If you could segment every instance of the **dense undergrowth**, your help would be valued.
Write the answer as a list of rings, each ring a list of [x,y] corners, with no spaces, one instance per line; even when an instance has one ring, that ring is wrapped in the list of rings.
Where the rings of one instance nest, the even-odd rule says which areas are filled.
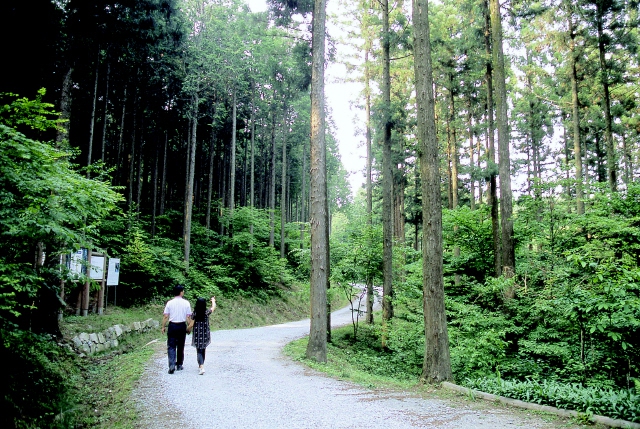
[[[444,256],[446,305],[453,380],[469,386],[493,386],[498,381],[503,395],[594,413],[637,421],[640,404],[637,389],[640,370],[640,204],[640,185],[631,183],[626,190],[615,193],[594,186],[585,215],[580,215],[554,193],[556,184],[551,183],[541,188],[537,200],[525,195],[519,199],[514,216],[517,246],[516,272],[513,277],[494,277],[491,220],[488,205],[472,211],[467,207],[444,211],[443,218],[445,252]],[[398,380],[420,380],[424,355],[424,322],[422,310],[422,261],[420,253],[407,246],[398,246],[394,251],[394,317],[387,325],[384,350],[376,342],[377,328],[360,327],[353,343],[335,343],[332,352],[343,363],[354,364],[372,376],[386,375]],[[380,231],[356,227],[352,220],[334,229],[333,240],[341,257],[332,262],[334,281],[339,284],[362,283],[370,275],[378,285],[381,279],[379,240],[372,240]],[[362,211],[355,208],[349,216],[363,219]],[[374,243],[375,249],[367,249],[368,243]],[[460,248],[460,257],[453,251]]]

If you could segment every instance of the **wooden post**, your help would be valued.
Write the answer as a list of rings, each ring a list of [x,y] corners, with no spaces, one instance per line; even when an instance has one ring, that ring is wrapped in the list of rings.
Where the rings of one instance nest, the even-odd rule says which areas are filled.
[[[59,294],[60,302],[61,304],[65,302],[65,283],[64,278],[61,278],[60,285],[60,296]],[[60,321],[63,319],[64,307],[61,306],[61,307],[58,313],[58,320]],[[66,265],[67,259],[67,255],[61,255],[60,261],[62,266]]]
[[[90,295],[90,286],[89,273],[87,273],[87,281],[85,282],[84,289],[82,293],[82,305],[81,312],[82,316],[87,316],[88,314],[89,303]],[[87,253],[88,253],[87,262],[87,267],[91,267],[91,258],[92,252],[90,248]]]

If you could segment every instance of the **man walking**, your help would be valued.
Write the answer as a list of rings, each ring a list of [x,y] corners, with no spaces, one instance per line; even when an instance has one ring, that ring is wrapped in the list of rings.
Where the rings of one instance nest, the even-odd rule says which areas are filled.
[[[173,289],[175,297],[166,304],[164,311],[161,331],[164,335],[165,327],[168,321],[167,338],[167,345],[169,368],[168,374],[173,374],[175,370],[182,370],[183,368],[187,322],[190,318],[192,313],[190,303],[183,298],[184,294],[184,285],[176,285]]]

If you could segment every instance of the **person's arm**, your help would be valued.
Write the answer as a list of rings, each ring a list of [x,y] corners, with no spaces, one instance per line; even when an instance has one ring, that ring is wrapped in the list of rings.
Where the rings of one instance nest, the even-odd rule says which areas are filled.
[[[188,315],[187,318],[187,333],[190,333],[193,327],[195,320],[192,316],[193,315]]]
[[[211,299],[211,309],[210,309],[212,313],[213,313],[216,308],[216,302],[215,297],[214,295]]]
[[[161,333],[164,334],[165,330],[165,326],[169,319],[169,315],[165,313],[164,315],[163,313],[163,318],[161,326]]]

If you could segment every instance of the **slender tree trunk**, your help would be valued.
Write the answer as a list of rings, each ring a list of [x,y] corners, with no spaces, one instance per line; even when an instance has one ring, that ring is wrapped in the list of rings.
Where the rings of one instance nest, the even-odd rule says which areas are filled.
[[[250,232],[251,236],[250,247],[250,252],[254,251],[253,250],[253,238],[254,229],[253,218],[254,214],[255,176],[255,155],[254,157],[255,146],[255,87],[252,87],[253,91],[252,97],[251,122],[251,130],[250,143],[251,147],[250,156],[251,157],[250,164],[250,203],[251,213]]]
[[[478,170],[480,170],[481,166],[481,140],[479,135],[477,135],[476,142],[477,161],[476,165]],[[483,187],[482,182],[480,179],[478,182],[478,204],[481,205],[483,204]]]
[[[439,383],[452,378],[444,297],[442,227],[442,212],[441,203],[438,144],[435,132],[435,119],[432,69],[427,0],[413,0],[414,38],[414,60],[416,87],[417,119],[418,128],[417,135],[422,179],[423,245],[423,307],[425,330],[425,350],[422,374],[421,378],[428,383]]]
[[[392,221],[393,185],[392,168],[391,137],[392,127],[390,115],[391,104],[390,99],[390,56],[389,7],[388,0],[382,0],[380,4],[382,8],[382,59],[383,73],[382,78],[383,118],[383,167],[382,171],[383,193],[383,206],[382,210],[383,230],[383,283],[382,318],[385,325],[393,316],[393,251],[392,244],[393,240]],[[383,333],[383,347],[387,341]]]
[[[272,115],[271,146],[271,163],[270,186],[270,196],[269,194],[270,202],[269,206],[270,214],[270,225],[269,246],[275,248],[275,208],[276,200],[275,196],[276,190],[276,148],[275,129],[276,125],[275,114],[273,110]],[[274,104],[275,102],[275,91],[274,93]]]
[[[99,76],[99,56],[96,64],[94,86],[92,106],[89,134],[89,139],[87,161],[87,167],[91,166],[92,162],[92,154],[94,134],[95,122],[95,118],[97,99],[97,91]],[[90,176],[90,169],[87,169],[87,178],[91,177]]]
[[[135,163],[135,148],[137,121],[137,95],[134,99],[133,128],[132,132],[129,159],[129,166],[128,189],[128,197],[127,201],[130,213],[132,211],[133,199],[133,194]]]
[[[233,230],[233,214],[235,202],[236,168],[236,133],[237,129],[236,120],[237,111],[236,90],[234,87],[232,95],[232,101],[233,105],[232,110],[232,135],[230,153],[230,169],[229,192],[229,205],[228,203],[229,210],[230,234]]]
[[[141,121],[140,143],[139,148],[139,152],[137,164],[136,183],[136,209],[139,217],[139,215],[141,208],[141,196],[143,185],[143,177],[144,159],[145,159],[143,149],[144,151],[145,137],[143,133],[144,127],[144,116]]]
[[[453,181],[454,181],[452,169],[453,159],[453,140],[451,136],[451,121],[450,123],[451,116],[446,114],[446,121],[447,143],[446,155],[447,167],[447,187],[448,207],[450,210],[454,208],[453,199]]]
[[[106,85],[105,94],[105,98],[102,124],[103,124],[102,134],[101,149],[101,161],[103,162],[105,161],[106,139],[106,135],[108,114],[109,92],[110,68],[110,63],[107,63]]]
[[[154,164],[152,186],[152,230],[151,235],[153,239],[155,237],[156,221],[157,204],[158,188],[158,162],[159,154],[158,145],[156,145]]]
[[[307,358],[320,362],[327,362],[327,326],[328,322],[327,305],[327,285],[329,277],[327,207],[326,147],[325,136],[324,94],[325,31],[326,9],[325,0],[314,0],[312,40],[311,120],[311,176],[310,197],[311,201],[310,214],[311,236],[311,274],[310,278],[311,290],[310,298],[311,304],[310,333],[306,354]]]
[[[122,184],[123,182],[124,164],[122,159],[122,155],[124,151],[124,130],[126,109],[127,97],[127,86],[125,85],[123,96],[122,109],[122,113],[121,117],[119,134],[117,156],[117,162],[119,183]]]
[[[307,174],[306,153],[306,144],[303,140],[302,145],[302,177],[301,196],[300,219],[300,248],[304,250],[304,243],[305,227],[306,220],[305,216],[306,214],[305,210],[306,202],[306,178]]]
[[[208,177],[207,192],[207,202],[205,223],[206,225],[206,229],[209,230],[211,226],[211,209],[213,189],[213,176],[214,172],[215,150],[215,145],[216,133],[214,129],[214,125],[212,122],[212,130],[210,146],[209,155]],[[212,116],[215,117],[215,108]]]
[[[60,118],[63,122],[57,131],[56,138],[56,145],[60,146],[64,139],[69,137],[70,124],[69,120],[71,111],[71,86],[72,82],[71,77],[73,72],[73,68],[69,68],[64,78],[61,91],[60,104]]]
[[[470,162],[470,167],[474,167],[475,163],[474,158],[475,145],[474,147],[474,138],[471,108],[471,102],[469,102],[469,108],[467,117],[468,123],[469,150]],[[475,181],[472,173],[470,180],[470,210],[476,210],[475,185]],[[478,157],[479,159],[479,152]]]
[[[632,182],[633,178],[632,170],[633,172],[632,156],[628,146],[628,140],[627,142],[626,132],[622,133],[623,150],[625,162],[624,179],[627,186]]]
[[[595,3],[597,10],[597,20],[598,42],[600,66],[600,72],[604,96],[602,101],[605,118],[605,137],[607,164],[607,176],[610,189],[613,193],[617,191],[617,160],[616,149],[614,143],[612,128],[612,119],[610,107],[611,103],[610,99],[609,76],[609,72],[606,60],[606,52],[603,28],[603,18],[602,1],[596,1]]]
[[[284,259],[286,255],[285,250],[285,235],[287,192],[286,186],[287,164],[287,135],[288,131],[287,108],[285,102],[284,117],[284,124],[282,146],[282,159],[281,182],[281,202],[280,206],[281,210],[280,252],[280,257]]]
[[[453,90],[454,84],[453,75],[449,73],[449,81],[450,87],[449,94],[450,100],[449,119],[448,121],[450,130],[451,142],[451,198],[452,209],[457,209],[459,204],[459,173],[459,153],[457,144],[457,140],[455,124],[456,111],[455,110],[455,99]],[[454,282],[456,286],[460,285],[461,280],[461,276],[459,273],[455,273],[454,278]],[[454,246],[454,257],[460,257],[460,247],[457,245]],[[454,225],[454,232],[458,231],[458,225]]]
[[[495,276],[498,277],[502,274],[501,249],[501,239],[499,217],[499,208],[497,192],[497,185],[495,145],[493,86],[493,71],[492,60],[487,61],[485,78],[487,86],[487,116],[488,168],[491,170],[490,177],[488,202],[491,206],[492,234],[493,239],[494,265]],[[491,37],[491,26],[488,0],[485,0],[485,51],[488,58],[492,58]]]
[[[192,97],[193,111],[193,116],[191,119],[191,128],[189,148],[187,154],[189,160],[187,172],[187,188],[184,223],[184,255],[185,271],[188,272],[189,268],[190,241],[193,203],[193,190],[195,166],[196,143],[198,116],[198,108],[199,98],[197,93]]]
[[[507,100],[505,65],[502,42],[502,27],[499,0],[490,0],[491,26],[492,30],[493,64],[496,80],[496,94],[499,164],[500,196],[502,247],[502,274],[510,278],[514,274],[515,264],[515,255],[512,212],[512,195],[510,170],[508,109]],[[512,297],[514,290],[509,290],[504,293],[507,298]]]
[[[371,48],[371,41],[369,38],[366,43],[364,64],[365,66],[365,93],[366,137],[366,151],[367,155],[366,168],[366,176],[367,220],[369,249],[374,246],[371,239],[373,226],[372,223],[372,144],[371,121],[371,102],[370,73],[369,56]],[[366,278],[366,298],[367,302],[366,309],[366,321],[369,325],[374,323],[373,309],[374,305],[373,274],[369,268]]]
[[[168,133],[165,129],[165,140],[164,144],[163,157],[162,176],[160,188],[160,207],[159,214],[163,216],[165,209],[166,187],[167,160],[168,140]]]

